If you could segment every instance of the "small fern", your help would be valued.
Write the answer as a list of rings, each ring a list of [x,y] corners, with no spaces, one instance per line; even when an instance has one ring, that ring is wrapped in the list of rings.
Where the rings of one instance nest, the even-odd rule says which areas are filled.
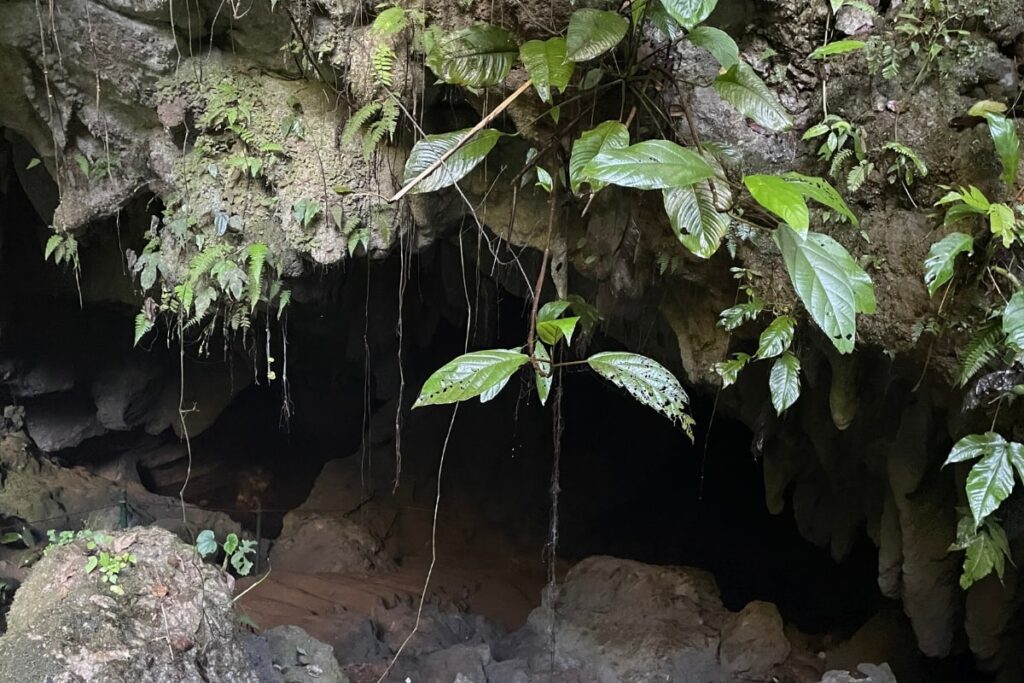
[[[374,74],[375,80],[378,86],[389,88],[393,87],[393,75],[394,65],[397,57],[394,51],[388,46],[383,44],[378,44],[371,57],[371,62]]]
[[[341,144],[346,146],[351,144],[357,135],[359,135],[361,130],[373,117],[379,113],[382,107],[382,102],[376,101],[365,105],[352,114],[352,115],[346,123],[340,139]]]
[[[201,278],[213,268],[227,253],[227,246],[222,243],[209,245],[194,257],[190,263],[188,279],[184,285],[180,285],[179,299],[187,313],[191,309],[196,286]]]
[[[400,111],[393,100],[386,100],[382,102],[380,118],[370,125],[363,139],[363,153],[366,158],[370,157],[386,136],[390,141],[397,129]]]
[[[863,186],[871,172],[874,170],[874,164],[867,161],[862,161],[850,171],[846,178],[847,188],[849,192],[856,192]]]
[[[134,346],[137,346],[142,338],[152,330],[154,326],[154,322],[152,322],[144,311],[137,314],[135,318],[134,333]]]
[[[844,165],[853,155],[853,150],[849,148],[844,148],[836,153],[832,159],[829,171],[829,177],[836,178]]]
[[[247,294],[250,305],[250,312],[254,311],[259,301],[262,288],[262,277],[268,249],[266,243],[254,243],[249,246],[247,251],[248,265],[248,271]]]
[[[998,321],[989,321],[981,326],[965,347],[960,358],[960,365],[958,369],[958,384],[963,387],[968,381],[996,357],[1003,338],[1001,327]]]

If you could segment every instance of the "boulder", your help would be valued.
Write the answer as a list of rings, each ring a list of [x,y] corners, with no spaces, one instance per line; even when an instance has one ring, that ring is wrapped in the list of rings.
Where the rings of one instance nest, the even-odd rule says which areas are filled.
[[[738,676],[758,678],[766,675],[776,666],[783,663],[789,655],[791,647],[785,635],[783,621],[775,605],[771,603],[760,601],[754,601],[745,606],[742,610],[723,631],[719,654],[722,666],[729,672]]]
[[[313,573],[354,572],[393,568],[394,564],[390,557],[385,554],[382,542],[363,526],[344,517],[323,515],[316,513],[300,513],[292,512],[285,516],[282,534],[271,550],[271,563],[276,569]]]
[[[258,683],[236,627],[238,621],[232,607],[233,580],[214,566],[201,562],[194,550],[166,531],[154,528],[137,528],[93,539],[98,545],[92,550],[84,539],[53,547],[35,566],[23,585],[18,589],[8,617],[8,632],[0,638],[0,681],[52,681],[56,683],[199,683],[212,680],[224,683]],[[101,551],[117,557],[125,553],[134,558],[116,573],[117,586],[103,581],[103,566],[91,567]]]
[[[282,683],[348,683],[348,679],[344,674],[335,658],[333,648],[315,639],[302,629],[296,626],[281,626],[265,632],[262,637],[267,643],[270,657],[274,669],[279,672]]]

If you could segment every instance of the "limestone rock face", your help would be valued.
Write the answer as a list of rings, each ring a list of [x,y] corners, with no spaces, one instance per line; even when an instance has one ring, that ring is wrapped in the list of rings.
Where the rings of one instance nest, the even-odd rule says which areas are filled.
[[[0,681],[59,681],[63,683],[145,683],[221,681],[225,683],[257,683],[257,678],[236,629],[236,617],[232,607],[232,585],[229,578],[212,565],[204,564],[195,552],[167,531],[153,528],[138,528],[107,536],[96,550],[88,550],[84,539],[55,548],[40,560],[16,594],[8,619],[8,632],[0,638]],[[137,561],[120,570],[117,584],[124,594],[111,591],[109,585],[101,581],[100,570],[86,571],[86,562],[101,549],[116,555],[129,552]]]

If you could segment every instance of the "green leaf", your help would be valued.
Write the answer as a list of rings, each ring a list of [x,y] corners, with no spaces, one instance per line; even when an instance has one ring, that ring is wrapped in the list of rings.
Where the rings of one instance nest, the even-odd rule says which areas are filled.
[[[853,351],[856,334],[856,313],[858,304],[849,273],[848,264],[836,260],[833,250],[823,246],[818,239],[803,238],[785,223],[775,231],[774,238],[782,253],[785,264],[796,292],[817,324],[827,335],[841,354]]]
[[[980,525],[984,519],[996,509],[1002,501],[1006,499],[1012,491],[1015,482],[1005,447],[981,458],[972,468],[968,474],[966,486],[967,497],[976,525]]]
[[[592,59],[614,48],[623,39],[628,29],[629,21],[615,12],[592,9],[581,9],[574,11],[570,18],[566,41],[567,59],[573,62],[579,62]]]
[[[226,536],[223,546],[225,553],[230,554],[235,552],[239,544],[239,538],[233,531]]]
[[[932,244],[924,264],[924,280],[930,296],[953,277],[956,257],[962,253],[973,254],[973,238],[969,235],[959,232],[953,232],[937,242]]]
[[[30,170],[41,164],[41,159],[37,157],[33,157],[26,166],[25,170]]]
[[[975,583],[994,571],[1002,579],[1005,558],[1008,553],[1008,543],[1004,544],[1006,549],[1000,547],[1000,543],[986,530],[980,530],[964,548],[966,551],[960,583],[961,588],[965,590]],[[998,532],[1005,540],[1005,532],[998,526]],[[997,526],[993,524],[986,524],[986,529],[992,526]]]
[[[1005,448],[1007,441],[999,434],[992,431],[980,434],[971,434],[962,438],[954,445],[943,466],[953,463],[976,459],[983,456],[995,453]]]
[[[442,80],[452,84],[473,87],[484,87],[498,84],[507,76],[519,52],[512,34],[504,29],[487,24],[478,24],[454,33],[437,42],[426,58],[426,65]]]
[[[115,594],[121,596],[125,595],[125,591],[121,586],[117,585],[110,585],[110,591]],[[116,582],[116,575],[110,578],[112,583]]]
[[[396,6],[385,9],[376,17],[371,25],[371,29],[375,35],[382,38],[386,38],[394,35],[405,29],[408,23],[405,10],[401,6]]]
[[[743,177],[743,182],[754,199],[763,207],[780,218],[793,229],[802,235],[806,233],[809,227],[809,210],[802,192],[784,179],[773,175],[751,175]]]
[[[835,41],[819,47],[809,55],[811,59],[824,59],[827,57],[856,51],[864,48],[867,44],[863,41],[848,39]]]
[[[207,529],[200,532],[196,539],[196,548],[201,557],[207,557],[216,553],[218,548],[218,544],[212,530]]]
[[[560,37],[556,37],[544,41],[532,40],[523,44],[520,49],[520,57],[542,101],[547,103],[551,102],[551,88],[556,88],[561,92],[566,88],[574,72],[575,62],[566,61],[566,40]]]
[[[991,232],[996,236],[1001,238],[1004,248],[1009,248],[1012,244],[1016,237],[1016,219],[1013,211],[1009,206],[999,203],[994,203],[989,206],[988,211]]]
[[[831,255],[835,261],[841,265],[849,279],[854,294],[857,313],[872,314],[876,312],[877,305],[872,282],[869,275],[864,271],[842,245],[826,234],[811,233],[805,238],[814,241]]]
[[[554,320],[538,321],[536,331],[539,338],[549,345],[553,345],[564,337],[570,346],[572,342],[572,336],[576,326],[580,319],[579,316],[565,318],[561,318]]]
[[[1011,442],[1006,445],[1006,450],[1008,458],[1011,464],[1016,471],[1019,478],[1024,482],[1024,445],[1016,442]]]
[[[743,115],[766,129],[776,132],[786,131],[792,128],[792,119],[779,102],[777,97],[747,64],[740,62],[730,67],[726,73],[718,76],[713,85],[717,93]]]
[[[649,140],[623,148],[602,151],[587,163],[583,171],[584,176],[608,183],[641,189],[661,189],[686,186],[714,176],[714,172],[710,165],[696,153],[666,140]]]
[[[772,403],[777,413],[780,414],[790,407],[799,398],[800,390],[800,361],[791,351],[787,351],[773,363],[769,378],[769,385]]]
[[[262,275],[268,249],[267,245],[261,242],[257,242],[250,245],[247,250],[248,265],[247,280],[247,294],[250,304],[250,312],[254,311],[259,301],[262,289]]]
[[[764,359],[777,356],[788,350],[793,341],[795,329],[795,322],[792,317],[784,315],[776,318],[761,334],[759,338],[759,344],[756,356],[760,359]]]
[[[722,389],[727,388],[737,381],[738,375],[747,364],[751,358],[750,354],[742,353],[735,353],[730,360],[719,362],[713,366],[714,371],[722,378]]]
[[[644,356],[623,352],[605,352],[596,354],[587,359],[589,366],[600,375],[626,391],[641,403],[656,410],[683,428],[692,439],[692,419],[685,411],[689,399],[682,386],[672,373],[655,361]]]
[[[475,134],[473,138],[454,153],[438,168],[414,187],[412,193],[425,193],[451,186],[464,177],[483,161],[501,136],[501,132],[491,129],[484,129]],[[427,136],[415,144],[406,163],[404,182],[409,182],[447,152],[458,144],[470,129],[463,129],[457,131]]]
[[[1008,186],[1012,188],[1016,183],[1020,161],[1020,143],[1017,133],[1015,120],[1000,114],[988,112],[983,115],[988,123],[989,131],[994,143],[1003,168],[1002,180]]]
[[[795,172],[790,172],[783,175],[784,179],[799,190],[804,196],[813,200],[838,213],[841,217],[850,221],[854,226],[858,226],[859,222],[839,193],[829,182],[820,177],[803,175]]]
[[[718,0],[661,0],[662,4],[669,15],[685,29],[690,30],[707,19],[717,5]]]
[[[981,100],[972,105],[968,111],[968,116],[982,117],[987,113],[1003,114],[1007,109],[1006,103],[990,100]]]
[[[731,331],[737,328],[748,320],[753,320],[760,314],[764,306],[764,302],[760,299],[755,297],[749,301],[726,309],[720,313],[720,319],[718,324],[726,330]]]
[[[543,322],[558,319],[573,303],[567,300],[555,300],[546,303],[539,309],[537,318],[538,322]]]
[[[734,40],[725,32],[716,28],[705,26],[699,26],[688,33],[686,37],[692,44],[705,49],[712,54],[722,67],[728,69],[739,63],[739,49]]]
[[[84,569],[85,573],[89,574],[95,570],[98,565],[98,560],[97,556],[93,555],[88,557],[88,559]]]
[[[248,576],[253,567],[253,564],[243,552],[235,552],[231,557],[230,563],[239,576]]]
[[[1002,329],[1006,336],[1007,343],[1017,351],[1024,351],[1024,290],[1018,290],[1011,297],[1005,306],[1002,315]]]
[[[539,362],[536,364],[540,371],[535,370],[535,380],[538,396],[543,407],[546,403],[549,396],[553,381],[553,370],[550,363],[550,356],[544,344],[537,342],[534,347],[534,357],[540,361],[547,361],[547,363]],[[541,373],[542,370],[546,375]]]
[[[425,383],[413,407],[454,403],[478,396],[492,388],[507,381],[521,366],[529,361],[528,356],[517,351],[495,349],[473,352],[457,357],[432,374]]]
[[[135,316],[134,335],[134,340],[133,345],[137,346],[140,340],[153,328],[154,324],[143,311]]]
[[[618,121],[605,121],[594,128],[585,132],[573,143],[569,167],[569,178],[571,188],[574,194],[579,194],[579,189],[583,183],[589,183],[592,192],[596,192],[607,185],[584,175],[584,170],[587,164],[601,152],[625,148],[629,146],[629,135],[627,127]]]
[[[552,191],[553,185],[553,179],[549,172],[542,167],[538,166],[536,167],[537,181],[536,185],[541,187],[549,193]]]
[[[714,180],[698,182],[690,186],[663,190],[663,202],[672,229],[679,241],[692,253],[701,258],[709,258],[716,252],[727,232],[730,222],[728,214],[720,211],[716,207],[715,198],[720,206],[728,207],[732,200],[731,190],[726,183],[715,183],[714,193],[710,184]]]
[[[50,236],[45,246],[44,253],[44,261],[50,259],[53,253],[61,244],[63,240],[63,236],[59,234],[55,234]]]

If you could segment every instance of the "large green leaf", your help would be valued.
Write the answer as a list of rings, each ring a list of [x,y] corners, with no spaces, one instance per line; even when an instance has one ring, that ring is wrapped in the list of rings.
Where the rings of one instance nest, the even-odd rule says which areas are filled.
[[[865,48],[867,44],[863,41],[848,39],[833,42],[820,46],[809,54],[810,59],[824,59],[830,56],[845,54]]]
[[[762,359],[778,356],[789,349],[794,337],[795,327],[795,321],[791,316],[783,315],[776,318],[760,335],[757,353],[757,358]]]
[[[792,119],[780,103],[777,97],[747,64],[740,62],[731,67],[726,73],[717,77],[714,82],[714,88],[723,99],[734,107],[742,114],[764,128],[777,132],[789,130],[793,124]]]
[[[712,12],[717,4],[718,0],[661,0],[663,6],[670,16],[683,27],[688,30],[693,28],[704,21]]]
[[[924,281],[931,297],[943,285],[951,279],[953,275],[956,257],[962,253],[973,254],[973,239],[970,235],[959,232],[953,232],[931,246],[927,257],[924,263]]]
[[[780,218],[800,234],[806,233],[809,227],[809,211],[803,193],[796,187],[781,177],[770,175],[750,175],[743,178],[744,183],[754,199],[763,207]]]
[[[1006,450],[1008,458],[1011,464],[1016,471],[1019,478],[1024,482],[1024,445],[1016,442],[1011,442],[1006,445]]]
[[[777,413],[781,414],[799,398],[800,390],[800,361],[791,351],[787,351],[773,363],[769,378],[769,385],[772,403]]]
[[[695,45],[709,51],[724,68],[728,69],[739,63],[739,50],[737,45],[730,35],[719,29],[707,26],[700,26],[687,33],[686,38]]]
[[[500,132],[490,129],[484,129],[475,134],[473,138],[454,153],[438,168],[416,185],[411,192],[420,193],[434,191],[454,184],[464,177],[486,157],[501,136]],[[460,142],[470,129],[462,130],[427,136],[415,144],[406,163],[404,182],[409,182]]]
[[[710,258],[717,250],[727,232],[730,221],[728,214],[716,207],[716,198],[719,207],[731,204],[731,190],[726,183],[716,183],[713,192],[709,181],[700,181],[690,186],[663,190],[663,203],[673,231],[682,244],[692,253],[701,258]]]
[[[517,369],[529,361],[529,357],[519,351],[495,349],[468,353],[454,359],[432,374],[424,384],[413,407],[454,403],[485,394],[495,387],[503,386]]]
[[[566,42],[564,38],[556,37],[544,41],[532,40],[523,44],[520,49],[520,57],[542,101],[547,103],[551,102],[551,89],[556,88],[560,91],[564,90],[572,77],[576,64],[566,60]]]
[[[874,292],[874,287],[869,275],[862,269],[845,248],[828,235],[816,233],[810,233],[806,238],[814,241],[823,249],[827,251],[843,268],[849,278],[854,294],[857,313],[872,314],[876,312],[877,304]]]
[[[590,60],[614,48],[625,37],[629,24],[628,20],[615,12],[592,9],[582,9],[574,11],[570,18],[566,39],[567,59],[576,62]]]
[[[710,165],[696,153],[667,140],[649,140],[620,149],[603,150],[587,163],[582,175],[607,183],[647,190],[687,186],[713,176],[714,172]]]
[[[976,525],[980,525],[986,517],[994,511],[1002,501],[1006,499],[1013,490],[1014,484],[1013,472],[1004,447],[981,458],[972,468],[967,476],[966,489],[967,498]]]
[[[586,131],[573,143],[569,166],[569,178],[572,191],[578,195],[582,183],[589,183],[592,192],[597,192],[607,184],[585,176],[584,171],[587,164],[601,152],[629,147],[629,135],[627,127],[618,121],[605,121],[590,130]]]
[[[856,333],[856,322],[857,300],[846,263],[837,260],[833,252],[816,239],[802,239],[800,235],[784,223],[774,233],[775,240],[779,247],[795,290],[814,320],[841,353],[853,352]]]
[[[970,434],[960,439],[953,447],[944,464],[945,465],[971,460],[990,454],[995,453],[1005,448],[1007,442],[1000,434],[992,432],[977,434]]]
[[[1006,185],[1012,188],[1016,182],[1020,161],[1020,143],[1017,133],[1015,119],[996,113],[989,112],[984,114],[1003,169],[1002,179]]]
[[[426,65],[443,81],[457,85],[480,87],[495,85],[501,82],[508,74],[519,52],[517,45],[511,33],[501,28],[487,24],[478,24],[444,37],[435,44],[426,58]]]
[[[1024,290],[1019,290],[1013,294],[1005,306],[1002,315],[1002,327],[1006,337],[1007,343],[1017,351],[1024,351]]]
[[[820,177],[814,176],[808,176],[794,172],[789,172],[783,176],[790,184],[794,186],[805,196],[837,212],[843,219],[847,219],[855,226],[859,225],[859,221],[850,209],[836,189],[827,181]]]
[[[630,394],[641,403],[661,413],[690,433],[693,421],[685,411],[689,399],[681,385],[672,373],[655,361],[644,356],[623,352],[607,352],[595,354],[586,360],[593,370]]]

